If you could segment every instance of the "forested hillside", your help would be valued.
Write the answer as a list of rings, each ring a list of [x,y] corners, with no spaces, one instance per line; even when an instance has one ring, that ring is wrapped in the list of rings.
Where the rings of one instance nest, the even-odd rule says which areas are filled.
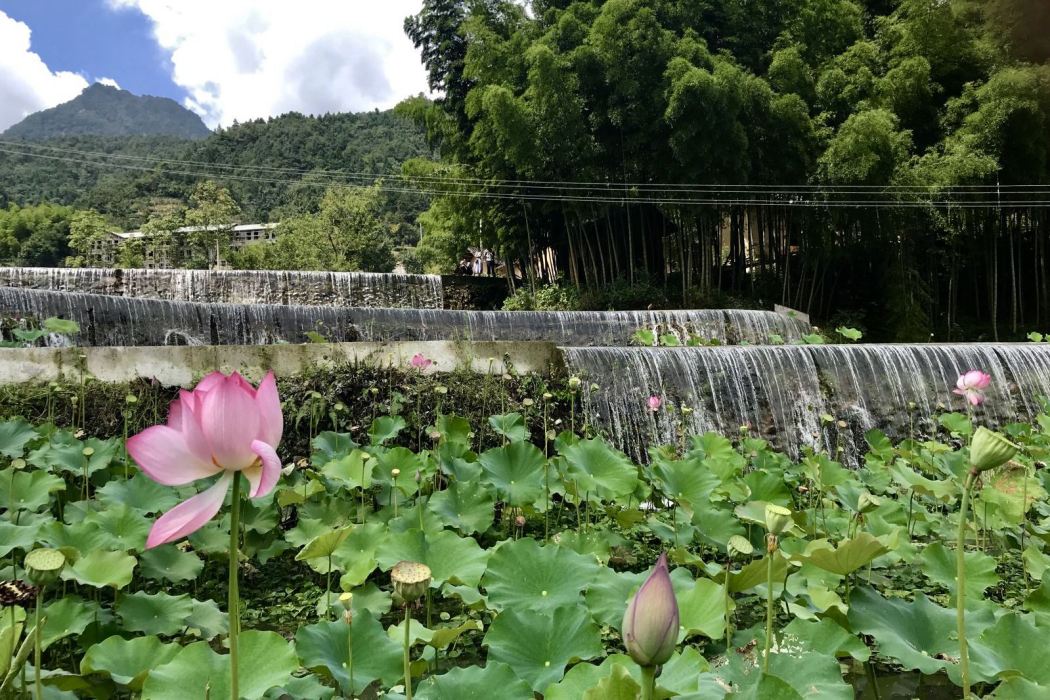
[[[885,339],[914,340],[1009,336],[1050,323],[1050,284],[1046,267],[1049,190],[1029,186],[1050,184],[1050,14],[1041,0],[533,0],[529,13],[510,0],[425,0],[422,12],[405,23],[421,52],[441,101],[408,100],[399,109],[416,119],[445,158],[441,163],[415,161],[407,168],[420,182],[446,190],[423,216],[426,259],[447,266],[475,233],[478,220],[505,256],[528,259],[546,245],[558,250],[557,274],[587,291],[644,282],[656,297],[691,305],[724,293],[764,303],[783,302],[827,319],[845,315]]]
[[[43,140],[80,135],[107,136],[166,136],[188,139],[204,138],[211,133],[198,115],[180,105],[172,99],[146,95],[140,96],[115,87],[94,83],[72,100],[30,115],[0,134],[3,139]]]

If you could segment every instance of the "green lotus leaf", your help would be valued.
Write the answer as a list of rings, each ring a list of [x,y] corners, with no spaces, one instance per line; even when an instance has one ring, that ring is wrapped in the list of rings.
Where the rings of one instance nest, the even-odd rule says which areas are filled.
[[[17,653],[26,617],[25,610],[19,607],[14,607],[9,614],[5,609],[3,615],[0,615],[0,678],[6,677],[13,659]]]
[[[349,536],[352,528],[345,527],[326,532],[312,539],[295,557],[296,561],[301,561],[313,559],[330,557]]]
[[[490,551],[481,548],[472,537],[460,537],[450,530],[440,530],[430,536],[419,530],[409,530],[399,533],[392,533],[376,555],[382,569],[387,570],[399,561],[417,561],[430,567],[432,574],[432,587],[447,582],[460,585],[476,586],[485,572]]]
[[[420,683],[415,697],[419,700],[491,700],[495,698],[502,700],[531,700],[534,696],[528,684],[518,678],[510,667],[502,663],[489,662],[484,667],[476,666],[457,668],[439,676],[432,676]]]
[[[427,509],[440,518],[445,525],[456,528],[463,534],[483,533],[492,526],[495,497],[490,489],[478,481],[466,482],[453,481],[446,489],[433,494],[427,504]]]
[[[634,591],[638,589],[647,577],[647,572],[618,572],[606,567],[600,567],[587,588],[585,595],[587,605],[593,617],[599,624],[618,629],[622,621],[626,605]]]
[[[795,561],[807,562],[824,570],[840,576],[845,576],[865,566],[875,559],[890,551],[881,541],[867,532],[860,532],[854,538],[842,541],[833,549],[826,542],[821,546],[809,546],[804,554],[792,557]]]
[[[349,489],[360,488],[369,489],[372,485],[373,472],[376,462],[369,453],[359,449],[355,449],[351,453],[327,462],[322,469],[322,473],[327,477],[340,483]]]
[[[64,491],[66,487],[65,482],[60,478],[41,470],[17,470],[10,467],[0,471],[0,506],[14,510],[15,512],[22,511],[36,512],[49,505],[51,494]]]
[[[1015,677],[1006,679],[998,685],[993,693],[984,697],[996,700],[1044,700],[1050,696],[1050,686],[1039,685],[1021,677]]]
[[[696,526],[698,535],[706,542],[723,550],[732,536],[745,536],[746,530],[731,509],[707,505],[696,510],[692,516],[691,523]]]
[[[464,634],[477,631],[484,631],[484,624],[479,620],[468,620],[457,626],[453,627],[443,627],[434,629],[430,640],[428,641],[428,645],[436,649],[443,650],[461,638]]]
[[[139,551],[144,548],[152,523],[142,511],[132,509],[126,505],[121,504],[99,511],[91,512],[85,517],[83,522],[97,524],[104,539],[104,547],[108,549],[124,551],[134,550]]]
[[[206,642],[200,641],[184,647],[167,663],[151,670],[144,683],[141,700],[185,700],[189,698],[226,698],[230,696],[229,680],[230,672],[229,656],[217,654]],[[299,666],[292,646],[277,633],[251,630],[240,634],[239,676],[239,696],[252,700],[263,697],[271,688],[286,683]]]
[[[544,496],[544,468],[546,461],[543,452],[529,442],[515,442],[502,447],[490,449],[478,456],[484,473],[483,479],[498,492],[501,498],[513,506],[521,506],[533,503]]]
[[[104,622],[111,618],[110,613],[94,602],[85,600],[76,595],[67,595],[43,606],[42,615],[46,620],[43,626],[41,635],[43,648],[47,648],[55,642],[67,637],[80,635],[90,625],[97,621]]]
[[[344,691],[350,687],[350,632],[353,636],[353,693],[362,693],[366,687],[377,679],[387,686],[392,685],[402,678],[402,646],[388,637],[380,624],[368,611],[354,616],[353,623],[349,628],[343,621],[325,621],[303,627],[296,633],[296,649],[303,666],[317,672],[322,672],[337,682]]]
[[[329,700],[336,694],[336,689],[322,684],[316,675],[294,676],[281,685],[270,689],[264,697],[268,700],[287,700],[292,699]]]
[[[950,552],[938,541],[926,547],[922,553],[923,573],[929,580],[948,589],[953,601],[955,597],[957,564],[955,551]],[[997,563],[994,558],[982,552],[965,552],[966,584],[966,600],[981,600],[986,589],[997,584],[999,580],[996,570]]]
[[[635,700],[641,694],[641,686],[624,666],[614,665],[609,675],[602,679],[592,688],[584,692],[582,700]]]
[[[685,646],[680,651],[675,653],[667,663],[663,665],[661,672],[657,680],[657,697],[664,693],[668,696],[676,695],[683,695],[700,692],[700,674],[709,670],[710,666],[708,662],[695,647]]]
[[[456,445],[469,446],[470,442],[471,427],[469,421],[460,416],[449,414],[445,414],[437,417],[433,428],[440,436],[442,442]]]
[[[403,447],[378,448],[375,453],[375,467],[372,478],[384,486],[384,491],[381,497],[381,503],[390,503],[389,489],[393,486],[393,470],[398,469],[400,473],[397,479],[397,487],[399,491],[407,496],[413,495],[418,489],[419,485],[415,478],[415,473],[423,468],[422,456]]]
[[[363,583],[378,566],[376,555],[378,549],[384,548],[389,534],[387,528],[378,522],[354,526],[350,533],[333,554],[333,566],[343,573],[340,584],[345,591]]]
[[[175,596],[162,592],[151,594],[139,591],[121,596],[116,607],[116,613],[122,621],[125,630],[150,635],[172,635],[180,631],[185,625],[186,620],[192,612],[193,606],[189,596],[184,594]]]
[[[130,584],[137,561],[134,557],[121,552],[98,550],[82,552],[80,558],[71,566],[64,568],[61,575],[64,580],[74,580],[81,584],[101,588],[109,587],[120,589]]]
[[[30,453],[29,462],[38,467],[48,469],[57,469],[79,476],[86,471],[89,476],[108,467],[119,453],[120,445],[117,440],[101,440],[93,438],[83,441],[79,440],[67,431],[58,431],[47,443]]]
[[[82,521],[69,526],[57,521],[52,521],[41,528],[39,539],[50,546],[64,550],[71,549],[79,553],[85,553],[103,548],[106,538],[97,523]]]
[[[0,422],[0,454],[13,459],[22,457],[26,445],[39,435],[33,427],[21,419],[14,419]]]
[[[767,581],[767,563],[766,558],[753,560],[738,571],[729,573],[730,592],[735,593],[743,592],[760,585],[764,585]],[[788,560],[779,552],[774,555],[773,566],[773,583],[783,583],[788,570]]]
[[[173,544],[167,544],[147,550],[139,555],[140,572],[147,579],[177,583],[196,579],[202,571],[204,564],[203,560],[193,551],[183,551]]]
[[[192,610],[185,620],[185,626],[187,634],[207,640],[212,639],[217,636],[226,634],[228,630],[228,614],[220,610],[216,602],[212,600],[200,601],[192,598]]]
[[[482,582],[488,596],[489,605],[496,610],[509,610],[547,612],[565,605],[578,606],[582,596],[601,567],[593,560],[556,545],[541,546],[533,539],[521,539],[501,545],[491,557]]]
[[[687,636],[699,633],[710,639],[720,639],[725,637],[725,599],[723,586],[709,579],[697,579],[691,589],[677,596],[678,600],[681,626]]]
[[[41,528],[40,524],[24,525],[18,525],[5,521],[0,521],[0,557],[6,557],[13,549],[20,549],[27,551],[33,548]]]
[[[809,621],[795,618],[782,630],[781,637],[785,640],[785,645],[789,645],[788,640],[798,640],[804,649],[841,658],[849,656],[861,662],[869,660],[870,651],[864,642],[844,629],[831,619],[823,619],[815,621]]]
[[[428,644],[433,637],[435,631],[428,628],[420,622],[414,619],[410,619],[410,635],[412,645],[421,644]],[[386,632],[389,638],[394,641],[403,644],[405,631],[403,618],[400,622],[387,628]]]
[[[121,504],[142,512],[156,514],[166,511],[175,506],[179,501],[178,495],[172,488],[163,486],[149,479],[140,471],[128,480],[116,479],[110,481],[95,491],[96,498],[102,503],[108,506],[113,506]]]
[[[1035,626],[1032,622],[1017,614],[1009,613],[1003,615],[990,627],[983,632],[975,644],[980,651],[982,647],[988,651],[978,657],[985,667],[985,675],[1002,678],[1022,677],[1027,680],[1045,687],[1050,687],[1050,666],[1046,660],[1046,630]]]
[[[734,691],[725,698],[747,698],[777,700],[784,698],[819,698],[823,700],[854,700],[854,689],[843,680],[839,664],[835,657],[810,651],[799,652],[785,646],[780,652],[771,654],[768,675],[752,660],[733,653],[728,663],[714,668],[704,676],[716,678],[721,687],[733,687]]]
[[[640,680],[641,676],[639,668],[630,657],[624,654],[611,654],[604,658],[600,664],[595,664],[583,662],[573,665],[561,680],[547,687],[543,694],[544,700],[580,700],[585,692],[594,687],[603,679],[612,674],[614,667],[622,667],[634,676],[635,680]]]
[[[889,471],[894,481],[912,491],[917,495],[936,500],[944,504],[952,503],[957,500],[960,489],[960,485],[953,479],[938,480],[930,479],[913,470],[905,464],[899,461],[889,466]]]
[[[398,434],[407,427],[405,420],[400,416],[385,416],[377,418],[373,421],[369,429],[370,444],[374,446],[382,445],[384,443],[397,437]]]
[[[489,660],[508,664],[517,675],[538,692],[562,678],[566,665],[574,661],[594,658],[604,653],[599,630],[581,605],[569,605],[551,609],[544,615],[518,608],[503,610],[492,623],[483,642],[489,649]]]
[[[313,450],[311,458],[312,465],[317,469],[321,469],[329,462],[347,455],[358,446],[348,434],[325,431],[317,435],[311,443]]]
[[[489,425],[495,433],[506,438],[510,442],[517,442],[529,439],[529,432],[522,414],[514,412],[507,414],[490,416],[488,420]]]
[[[712,492],[722,484],[721,478],[705,467],[704,463],[695,458],[680,460],[670,460],[662,459],[654,462],[653,473],[665,496],[692,513],[696,513],[710,505]]]
[[[879,653],[893,659],[906,669],[916,669],[927,675],[933,674],[952,666],[945,658],[958,656],[958,641],[956,637],[956,610],[938,606],[920,592],[916,594],[913,602],[884,598],[871,588],[862,587],[854,590],[850,598],[848,618],[851,629],[876,638]],[[970,611],[966,618],[967,636],[975,641],[994,621],[990,610]]]
[[[565,480],[573,483],[575,491],[582,496],[588,494],[598,499],[607,500],[624,499],[635,492],[640,484],[637,466],[621,452],[611,448],[603,439],[595,438],[578,442],[564,447],[561,452],[567,466]]]
[[[164,644],[156,636],[138,637],[127,639],[118,636],[112,636],[103,641],[90,647],[81,659],[80,670],[82,675],[101,674],[110,678],[119,685],[125,686],[134,691],[140,691],[147,675],[151,670],[168,662],[181,650],[177,644]]]

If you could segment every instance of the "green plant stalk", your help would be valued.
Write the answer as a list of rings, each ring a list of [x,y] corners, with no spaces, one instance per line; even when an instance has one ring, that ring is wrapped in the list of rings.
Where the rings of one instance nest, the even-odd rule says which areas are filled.
[[[724,589],[725,630],[725,634],[727,654],[732,644],[732,620],[730,607],[731,601],[729,586],[729,581],[732,561],[731,552],[728,555],[725,572],[725,576],[723,585]]]
[[[544,524],[544,538],[545,542],[549,541],[549,522],[550,500],[549,471],[549,460],[545,458],[544,465],[545,497]]]
[[[349,687],[347,690],[348,696],[353,700],[354,692],[354,678],[353,651],[352,623],[348,627],[348,661]]]
[[[410,623],[411,620],[409,604],[405,602],[405,623],[404,646],[403,658],[404,668],[404,675],[406,696],[406,700],[412,700],[413,695],[412,688],[410,651],[411,644]]]
[[[1029,575],[1027,569],[1027,563],[1024,556],[1026,531],[1027,527],[1027,467],[1024,467],[1023,474],[1022,499],[1022,509],[1020,525],[1020,548],[1022,569],[1026,595],[1030,594]]]
[[[642,683],[641,684],[641,700],[653,700],[655,693],[655,678],[656,666],[641,666]]]
[[[366,492],[364,484],[365,482],[365,466],[366,460],[362,459],[361,478],[361,510],[359,514],[359,524],[364,524],[365,514],[365,498]]]
[[[773,556],[776,550],[776,544],[775,535],[769,534],[767,538],[767,584],[766,629],[763,663],[763,673],[768,673],[772,638],[773,622]]]
[[[328,618],[331,611],[331,582],[332,560],[332,554],[329,552],[327,559],[327,564],[325,598],[325,617]]]
[[[961,500],[957,538],[957,571],[956,602],[957,632],[959,643],[959,658],[961,681],[963,691],[962,700],[968,700],[970,696],[970,685],[968,647],[965,626],[965,590],[966,582],[964,541],[967,522],[967,511],[969,504],[971,488],[977,471],[971,469],[968,473],[965,481]]]
[[[233,480],[231,508],[228,584],[229,645],[230,653],[230,686],[231,700],[239,700],[239,649],[238,645],[240,627],[238,579],[240,499],[240,473],[236,473]]]
[[[42,691],[41,672],[42,655],[41,644],[41,603],[42,593],[39,589],[36,596],[35,605],[34,640],[34,680],[35,696],[36,700],[42,700],[43,695]]]

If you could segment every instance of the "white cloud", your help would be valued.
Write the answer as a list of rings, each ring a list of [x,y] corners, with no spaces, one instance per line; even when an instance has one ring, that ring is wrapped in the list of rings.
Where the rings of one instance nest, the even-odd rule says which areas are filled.
[[[156,41],[170,56],[173,81],[189,93],[185,105],[200,114],[210,126],[229,125],[232,121],[272,116],[291,111],[313,114],[391,107],[406,96],[427,91],[425,72],[416,51],[403,31],[404,17],[419,11],[423,0],[108,0],[113,8],[135,8],[151,20]]]
[[[96,82],[103,85],[119,89],[121,89],[120,86],[116,80],[108,77],[101,77],[96,79],[95,83]]]
[[[75,73],[62,71],[53,72],[36,53],[32,52],[30,43],[31,31],[25,23],[16,21],[0,10],[0,131],[16,123],[29,114],[70,100],[77,96],[88,84],[84,77]]]

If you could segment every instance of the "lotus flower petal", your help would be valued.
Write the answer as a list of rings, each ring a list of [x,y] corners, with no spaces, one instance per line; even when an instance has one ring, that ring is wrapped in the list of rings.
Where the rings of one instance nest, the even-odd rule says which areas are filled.
[[[255,462],[256,456],[251,450],[251,443],[258,437],[262,421],[256,403],[254,392],[249,392],[243,389],[241,376],[235,373],[222,382],[218,383],[202,397],[199,413],[199,421],[210,446],[213,460],[226,470],[240,470],[250,466]]]
[[[151,427],[128,439],[126,446],[129,454],[150,478],[161,484],[172,486],[187,484],[199,479],[213,476],[220,470],[215,465],[200,458],[187,442],[183,432],[166,425],[160,425]]]
[[[196,386],[193,393],[197,394],[198,393],[207,392],[227,379],[226,375],[216,371],[205,376]]]
[[[631,600],[625,613],[622,628],[623,641],[628,652],[637,664],[644,666],[654,666],[664,664],[673,654],[679,631],[679,612],[667,565],[666,554],[662,554],[649,577]]]
[[[249,497],[254,498],[263,497],[270,493],[279,479],[282,465],[277,453],[271,445],[259,440],[254,440],[251,445],[251,449],[259,457],[260,463],[243,470],[243,473],[250,483]]]
[[[196,531],[216,515],[224,501],[227,490],[236,474],[227,470],[211,487],[179,504],[160,517],[154,524],[147,539],[146,548],[149,549],[165,543],[175,541]]]
[[[283,434],[283,415],[275,378],[271,370],[264,378],[255,394],[255,402],[261,418],[261,426],[259,436],[259,440],[272,446],[279,444]]]

